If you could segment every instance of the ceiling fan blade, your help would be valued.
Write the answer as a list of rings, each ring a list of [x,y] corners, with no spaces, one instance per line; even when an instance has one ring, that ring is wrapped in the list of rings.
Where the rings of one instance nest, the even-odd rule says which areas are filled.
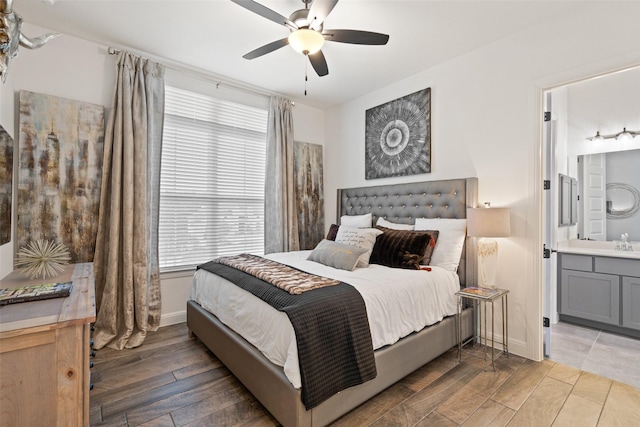
[[[307,55],[310,61],[312,66],[316,72],[320,77],[328,75],[328,68],[326,60],[321,50],[313,54]]]
[[[248,59],[254,59],[261,56],[274,51],[289,44],[288,38],[284,38],[265,45],[254,50],[244,55],[243,54],[243,58]]]
[[[230,0],[233,2],[259,15],[272,21],[282,25],[294,29],[298,29],[297,25],[287,18],[272,10],[252,0]]]
[[[313,0],[307,18],[308,22],[310,22],[310,28],[315,30],[319,30],[322,24],[326,18],[334,8],[339,0]]]
[[[324,30],[322,33],[326,40],[331,41],[345,43],[369,45],[385,45],[389,39],[389,35],[367,31],[351,30],[337,29],[339,30]]]

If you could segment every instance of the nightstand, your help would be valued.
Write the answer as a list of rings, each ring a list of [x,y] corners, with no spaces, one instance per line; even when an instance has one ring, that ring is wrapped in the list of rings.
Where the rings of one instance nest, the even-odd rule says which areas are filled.
[[[461,361],[463,346],[470,342],[479,342],[484,345],[484,354],[485,366],[488,358],[487,320],[487,305],[491,305],[491,365],[494,372],[496,355],[494,346],[495,342],[495,309],[494,305],[495,301],[500,300],[502,305],[502,345],[504,354],[509,358],[508,345],[508,290],[500,289],[477,287],[468,287],[462,289],[456,293],[458,297],[457,317],[460,318],[462,307],[463,299],[467,299],[473,301],[475,319],[479,319],[474,329],[474,336],[462,343],[461,321],[458,320],[457,336],[458,348],[458,357]]]
[[[0,288],[14,288],[31,284],[73,281],[73,289],[68,297],[26,302],[2,306],[0,310],[0,404],[1,414],[0,425],[81,427],[89,425],[90,357],[90,324],[95,321],[95,292],[93,263],[67,265],[59,276],[48,279],[29,279],[16,270],[0,281]]]

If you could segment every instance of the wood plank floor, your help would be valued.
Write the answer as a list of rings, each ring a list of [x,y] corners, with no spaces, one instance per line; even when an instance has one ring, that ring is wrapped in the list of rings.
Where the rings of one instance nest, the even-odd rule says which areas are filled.
[[[463,361],[459,364],[453,350],[438,358],[336,421],[333,426],[603,426],[640,426],[640,389],[546,360],[539,363],[515,356],[498,358],[495,372],[484,370],[480,349],[465,352]],[[144,345],[136,349],[120,351],[104,349],[98,351],[91,371],[94,388],[90,393],[91,426],[274,426],[279,424],[197,339],[189,339],[185,323],[162,328],[148,336]]]

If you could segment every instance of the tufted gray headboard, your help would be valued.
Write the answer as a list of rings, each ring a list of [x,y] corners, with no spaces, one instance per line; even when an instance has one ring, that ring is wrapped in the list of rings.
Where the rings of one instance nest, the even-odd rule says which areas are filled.
[[[363,187],[337,190],[337,222],[344,215],[359,215],[372,213],[374,225],[379,217],[398,223],[413,224],[416,218],[466,218],[466,208],[477,206],[478,188],[477,178],[458,179]],[[476,248],[468,237],[458,270],[460,281],[463,286],[476,286]]]

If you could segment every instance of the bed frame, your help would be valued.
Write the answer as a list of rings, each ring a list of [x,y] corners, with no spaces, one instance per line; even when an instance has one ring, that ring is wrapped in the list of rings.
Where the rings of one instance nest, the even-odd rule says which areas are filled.
[[[294,388],[286,377],[282,368],[270,362],[253,346],[193,301],[187,301],[187,325],[191,334],[197,336],[248,389],[283,426],[317,427],[327,425],[456,345],[456,316],[447,317],[440,322],[402,339],[392,346],[387,346],[375,351],[377,375],[373,380],[338,393],[311,410],[307,410],[302,403],[300,390]],[[416,218],[466,218],[466,208],[477,206],[477,178],[467,178],[345,189],[338,189],[338,216],[372,213],[375,222],[379,216],[397,223],[413,223]],[[467,239],[458,272],[463,286],[474,286],[476,282],[476,251],[471,239]],[[473,311],[469,308],[461,312],[462,336],[468,339],[473,333]]]

